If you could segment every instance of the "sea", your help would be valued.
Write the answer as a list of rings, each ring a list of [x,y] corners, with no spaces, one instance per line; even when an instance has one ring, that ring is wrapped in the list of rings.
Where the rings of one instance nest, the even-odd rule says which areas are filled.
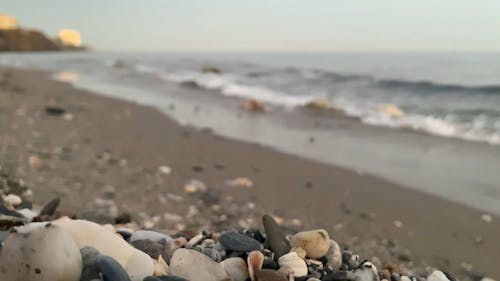
[[[433,194],[500,215],[500,53],[205,53],[123,52],[85,52],[81,53],[13,53],[0,56],[0,65],[47,70],[54,73],[54,78],[113,97],[125,99],[156,107],[182,124],[211,128],[216,133],[241,140],[260,143],[296,155],[353,169],[361,174],[373,174]],[[336,114],[320,116],[323,126],[317,126],[319,120],[304,114],[304,108],[318,101],[358,121],[361,126],[339,126]],[[256,116],[235,117],[235,109],[229,109],[221,101],[225,99],[256,100],[264,104],[267,112]],[[192,106],[200,103],[202,110],[194,112]],[[317,141],[313,144],[307,144],[313,136]],[[171,111],[172,103],[178,107]],[[309,124],[303,120],[316,120]]]

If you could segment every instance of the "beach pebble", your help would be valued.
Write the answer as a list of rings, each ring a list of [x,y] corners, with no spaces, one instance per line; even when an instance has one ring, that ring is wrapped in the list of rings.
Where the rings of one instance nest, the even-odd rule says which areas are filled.
[[[323,229],[314,230],[301,232],[297,233],[289,238],[290,244],[293,247],[299,247],[303,248],[306,252],[308,257],[313,258],[319,258],[323,256],[327,253],[330,246],[330,241],[328,233]]]
[[[184,191],[187,193],[206,192],[207,190],[207,186],[202,182],[198,180],[194,179],[189,181],[184,185]]]
[[[298,256],[296,252],[291,252],[289,253],[284,255],[279,258],[278,263],[280,267],[280,270],[285,272],[288,273],[292,273],[295,277],[299,277],[307,275],[308,271],[308,269],[305,261]]]
[[[481,215],[481,220],[487,223],[493,222],[492,221],[492,216],[488,214],[485,214]]]
[[[283,272],[275,270],[267,269],[261,269],[264,261],[264,256],[261,252],[257,251],[252,251],[247,258],[247,263],[250,277],[252,281],[288,281],[289,279],[287,274]],[[289,275],[292,276],[294,275]]]
[[[147,254],[152,258],[156,260],[160,255],[164,257],[168,256],[167,255],[167,245],[164,243],[155,242],[150,240],[145,239],[143,240],[135,240],[130,242],[131,246],[132,245],[137,249],[138,249]]]
[[[128,275],[124,268],[114,259],[112,257],[100,255],[97,258],[95,263],[101,275],[103,281],[129,281],[131,280]]]
[[[229,186],[234,187],[241,187],[248,188],[253,186],[253,182],[248,178],[244,177],[240,177],[230,180],[229,180],[225,183]]]
[[[42,164],[42,160],[37,156],[36,155],[32,155],[28,158],[28,162],[29,166],[33,169],[37,169],[40,168]]]
[[[3,201],[6,207],[9,208],[13,208],[13,207],[21,204],[22,203],[22,199],[18,196],[14,194],[9,194],[6,196],[2,196]]]
[[[432,273],[432,274],[427,277],[427,281],[454,281],[449,279],[447,277],[442,271],[437,270]]]
[[[55,198],[50,201],[45,205],[44,206],[40,212],[40,215],[44,215],[51,216],[54,214],[58,207],[61,201],[61,199],[57,197],[58,198]]]
[[[153,274],[154,270],[154,265],[153,260],[145,253],[131,246],[117,234],[100,225],[89,221],[81,220],[73,220],[65,217],[52,222],[68,232],[79,247],[91,246],[104,255],[110,256],[118,262],[125,269],[132,281],[141,281],[145,277]]]
[[[162,165],[164,166],[161,166],[158,168],[159,172],[167,175],[171,174],[172,170],[169,166]]]
[[[89,281],[95,279],[99,279],[99,272],[96,266],[96,262],[98,255],[99,257],[99,252],[95,249],[91,247],[84,247],[80,249],[80,251],[82,258],[82,272],[80,277],[80,281]]]
[[[165,276],[150,276],[146,277],[143,281],[189,281],[185,279],[180,277],[174,276],[169,276],[163,275]]]
[[[230,279],[224,268],[205,255],[194,250],[186,249],[181,248],[175,251],[171,259],[170,268],[171,274],[193,281],[229,281]]]
[[[0,253],[0,265],[2,265],[2,270],[0,270],[0,280],[47,281],[79,281],[82,268],[82,260],[79,249],[70,235],[59,226],[49,223],[31,223],[18,228],[6,238]]]
[[[483,281],[496,281],[493,279],[488,277],[484,277],[480,280]]]
[[[249,252],[254,250],[258,250],[262,249],[262,245],[256,240],[246,235],[234,232],[223,232],[219,238],[219,242],[223,245],[225,249],[233,251],[242,252]]]
[[[295,252],[299,258],[300,257],[301,259],[305,259],[307,254],[305,250],[299,247],[295,247],[290,250],[290,252]]]
[[[210,248],[203,248],[202,252],[210,258],[216,262],[220,262],[222,260],[222,256],[220,252],[214,249]]]
[[[149,240],[155,242],[159,242],[164,239],[165,245],[169,243],[173,240],[171,236],[161,233],[155,231],[147,230],[139,230],[135,232],[131,235],[130,241],[132,242],[136,240]]]
[[[397,220],[396,219],[393,223],[395,227],[400,228],[404,227],[403,226],[403,223],[401,221]]]
[[[330,245],[327,253],[326,254],[327,261],[326,266],[333,270],[335,270],[339,269],[342,263],[342,252],[337,242],[331,239],[330,238],[329,244],[330,242]]]
[[[274,251],[274,258],[276,261],[282,256],[286,254],[290,251],[291,247],[289,243],[281,226],[278,225],[274,218],[268,215],[264,215],[262,219],[263,221],[264,229],[267,236],[267,240],[266,243],[268,243],[270,248]]]
[[[234,258],[230,258],[226,259],[220,263],[232,281],[245,281],[249,277],[248,268],[246,263],[242,258],[238,257],[232,257]]]

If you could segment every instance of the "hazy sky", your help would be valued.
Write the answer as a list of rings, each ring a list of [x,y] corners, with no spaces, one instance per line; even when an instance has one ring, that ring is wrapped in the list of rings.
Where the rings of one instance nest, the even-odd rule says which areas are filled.
[[[84,42],[102,50],[206,51],[382,51],[500,51],[500,0],[279,0],[77,0],[2,0],[0,11],[16,16],[23,26],[40,28],[54,36],[60,28],[73,28],[82,31]]]

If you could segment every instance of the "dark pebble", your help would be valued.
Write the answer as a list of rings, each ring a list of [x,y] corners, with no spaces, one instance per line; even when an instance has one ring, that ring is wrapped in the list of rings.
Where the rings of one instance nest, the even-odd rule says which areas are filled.
[[[329,273],[320,280],[324,281],[339,281],[350,280],[347,275],[347,271],[343,271],[337,270],[338,271],[333,271]]]
[[[84,247],[80,249],[80,251],[82,258],[82,271],[80,279],[80,281],[88,281],[96,279],[99,279],[99,272],[96,263],[97,258],[100,254],[97,250],[91,247]]]
[[[219,238],[219,242],[227,249],[232,251],[243,252],[249,252],[255,250],[259,250],[263,247],[258,241],[246,235],[240,233],[232,232],[224,232]]]
[[[54,214],[58,207],[60,203],[61,199],[58,197],[57,197],[48,202],[42,209],[40,213],[40,216],[44,216],[44,215],[48,216],[52,216]]]
[[[116,217],[115,218],[115,224],[125,224],[131,222],[131,215],[128,213],[122,213]]]
[[[33,207],[33,206],[32,202],[25,200],[21,203],[21,204],[16,206],[16,209],[20,209],[18,210],[25,209],[32,209]]]
[[[59,116],[65,113],[67,111],[63,108],[54,106],[46,106],[45,109],[46,114],[52,116]]]
[[[456,280],[449,272],[442,270],[444,271],[442,271],[445,276],[451,281],[456,281]]]
[[[285,236],[285,233],[281,226],[280,227],[272,217],[268,215],[264,215],[262,219],[263,219],[264,230],[267,235],[267,239],[266,243],[268,243],[270,248],[272,249],[275,254],[274,259],[277,261],[279,257],[289,252],[291,248],[289,243]]]
[[[131,236],[132,236],[132,233],[131,233],[127,231],[118,230],[117,233],[121,235],[122,236],[124,240],[129,241]]]
[[[215,169],[219,170],[223,170],[225,169],[225,165],[222,163],[217,163],[214,165]]]
[[[169,256],[168,254],[167,247],[165,243],[156,242],[149,240],[136,240],[131,242],[132,245],[136,248],[142,251],[147,254],[152,258],[156,260],[161,254],[164,259],[165,259]]]
[[[242,233],[258,241],[262,244],[265,242],[265,238],[261,233],[260,231],[256,230],[246,230]]]
[[[8,216],[20,218],[24,218],[25,217],[21,214],[17,212],[6,208],[4,205],[0,204],[0,214]]]
[[[96,260],[96,265],[98,269],[102,276],[102,281],[131,281],[127,273],[123,267],[114,259],[112,257],[100,255]]]
[[[203,167],[199,165],[193,165],[192,168],[193,171],[198,172],[203,172]]]
[[[279,267],[278,263],[276,261],[269,259],[265,259],[263,263],[262,269],[268,269],[277,270]]]

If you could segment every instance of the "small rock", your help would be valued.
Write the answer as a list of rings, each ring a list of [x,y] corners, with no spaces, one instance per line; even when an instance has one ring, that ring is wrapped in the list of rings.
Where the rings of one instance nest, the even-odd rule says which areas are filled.
[[[485,214],[481,215],[481,220],[487,223],[491,223],[492,221],[492,216],[488,214]]]
[[[326,266],[333,270],[338,270],[340,267],[342,263],[342,252],[337,242],[331,239],[330,240],[330,244],[327,254],[326,252],[327,261]]]
[[[306,252],[308,257],[313,258],[319,258],[323,256],[327,253],[330,246],[330,241],[328,233],[323,229],[317,229],[319,230],[306,231],[297,233],[289,238],[289,242],[292,247],[299,247],[303,248]]]
[[[194,179],[189,181],[184,185],[184,191],[187,193],[206,192],[207,190],[207,186],[202,182]]]
[[[280,267],[280,271],[283,271],[287,273],[291,273],[296,277],[301,277],[307,275],[308,271],[307,265],[306,265],[305,261],[298,256],[296,252],[291,252],[289,253],[284,255],[279,258],[278,263]]]
[[[168,235],[154,231],[146,230],[139,230],[135,232],[131,235],[130,241],[132,242],[136,240],[149,240],[155,242],[159,242],[164,239],[166,245],[172,241],[172,237]]]
[[[123,212],[125,213],[122,213],[116,217],[115,218],[115,224],[125,224],[131,222],[132,218],[130,213]]]
[[[280,257],[284,255],[290,251],[291,247],[288,241],[282,228],[276,222],[273,217],[268,215],[264,215],[262,219],[263,221],[264,229],[267,236],[267,243],[269,243],[269,247],[274,251],[275,255],[274,259],[277,261]]]
[[[395,227],[400,228],[404,227],[403,226],[403,223],[401,221],[397,220],[396,219],[393,223]]]
[[[59,197],[57,197],[48,202],[42,209],[40,212],[40,215],[53,216],[59,205],[61,200]]]
[[[82,258],[78,247],[69,234],[60,227],[50,223],[30,223],[18,228],[6,238],[0,252],[0,263],[2,267],[0,271],[0,280],[33,280],[35,275],[37,280],[66,281],[78,281],[82,270]],[[26,265],[32,265],[27,268]]]
[[[432,273],[432,274],[427,277],[427,281],[453,281],[449,279],[447,277],[442,271],[437,270]]]
[[[174,253],[171,260],[170,267],[171,274],[193,281],[230,281],[230,278],[222,266],[215,262],[205,255],[194,250],[180,248],[176,251]],[[194,268],[193,265],[197,265]]]
[[[244,281],[248,279],[246,278],[249,278],[248,268],[246,263],[242,258],[238,257],[232,257],[234,258],[229,258],[225,260],[220,263],[227,273],[231,279],[233,281]]]
[[[199,165],[193,165],[192,168],[193,171],[196,172],[200,173],[203,172],[204,168],[203,170],[203,166]]]
[[[3,201],[5,205],[9,208],[12,208],[16,206],[21,204],[22,203],[22,199],[18,196],[14,194],[9,194],[6,196],[2,196]]]
[[[167,175],[171,174],[172,170],[169,166],[163,166],[165,165],[161,166],[158,168],[159,172],[160,172]]]
[[[60,107],[54,106],[46,106],[45,109],[46,114],[50,116],[59,116],[63,115],[66,111],[65,109]]]
[[[219,238],[219,242],[227,249],[232,251],[243,252],[249,252],[254,250],[258,250],[262,249],[262,245],[256,240],[246,235],[234,232],[224,232]]]
[[[203,248],[203,250],[202,252],[207,256],[216,262],[220,262],[222,260],[222,256],[220,252],[214,249],[210,248]]]
[[[74,119],[74,115],[70,113],[66,113],[64,114],[63,114],[62,118],[64,119],[62,120],[68,121],[68,122],[73,120]]]
[[[124,268],[114,259],[112,257],[100,255],[97,258],[95,263],[102,277],[102,281],[131,281],[131,280]]]
[[[99,252],[95,249],[91,247],[84,247],[80,249],[80,251],[82,258],[82,272],[80,277],[80,281],[89,281],[95,279],[99,279],[99,272],[96,265],[96,261],[98,256],[99,256]]]
[[[229,180],[225,183],[228,183],[226,184],[232,187],[240,187],[249,188],[253,186],[253,182],[248,178],[243,177],[239,177],[231,180]]]
[[[42,160],[37,156],[36,155],[32,155],[28,158],[28,162],[29,166],[33,169],[37,169],[40,168],[42,164]]]

